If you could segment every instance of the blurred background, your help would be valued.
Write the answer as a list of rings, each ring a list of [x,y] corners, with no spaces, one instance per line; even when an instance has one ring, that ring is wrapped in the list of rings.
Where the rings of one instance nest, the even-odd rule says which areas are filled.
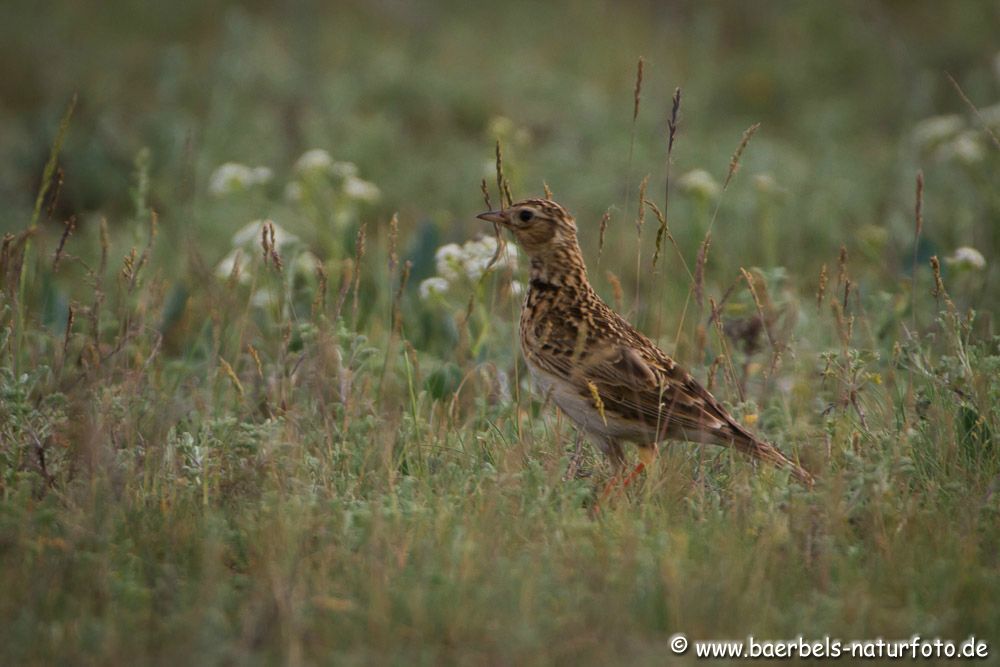
[[[998,248],[997,150],[946,76],[949,72],[995,129],[1000,119],[1000,5],[989,0],[841,2],[509,2],[505,3],[311,2],[38,3],[7,1],[0,24],[0,170],[0,231],[26,228],[58,122],[75,94],[78,100],[60,161],[62,188],[42,216],[42,234],[57,239],[66,220],[76,215],[77,233],[96,238],[95,221],[106,216],[114,241],[126,233],[147,208],[135,202],[139,182],[160,223],[158,252],[213,267],[230,249],[232,236],[250,220],[269,217],[304,240],[323,259],[352,244],[357,225],[335,211],[308,210],[296,181],[303,154],[316,148],[358,177],[355,218],[370,220],[369,233],[382,234],[392,213],[399,211],[402,254],[416,261],[415,278],[431,274],[434,248],[483,231],[473,216],[482,209],[481,178],[494,182],[494,142],[500,138],[515,198],[543,193],[543,180],[579,220],[584,251],[593,263],[601,214],[610,209],[607,259],[628,288],[635,281],[635,191],[648,174],[648,198],[663,205],[666,121],[674,88],[683,88],[680,128],[673,156],[670,219],[673,232],[691,265],[742,132],[754,122],[762,123],[722,204],[714,230],[712,259],[727,262],[726,283],[736,265],[782,266],[815,283],[819,262],[835,262],[839,244],[874,261],[866,268],[872,279],[892,283],[913,261],[914,178],[918,168],[926,172],[925,238],[917,260],[971,246],[990,258]],[[636,62],[641,55],[646,63],[631,161],[630,147]],[[259,182],[244,172],[217,173],[230,162],[258,170]],[[650,220],[640,252],[652,254]]]

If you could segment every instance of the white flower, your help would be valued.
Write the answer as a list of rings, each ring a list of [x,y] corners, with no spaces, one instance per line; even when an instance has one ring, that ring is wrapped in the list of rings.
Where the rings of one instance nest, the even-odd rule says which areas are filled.
[[[510,118],[503,116],[494,116],[489,120],[488,127],[488,133],[490,137],[504,137],[510,134],[514,129],[514,123]]]
[[[298,202],[302,200],[303,196],[303,189],[302,184],[297,181],[291,181],[286,186],[284,192],[285,199],[291,202]]]
[[[262,185],[268,183],[272,180],[273,174],[272,170],[270,168],[263,166],[259,166],[252,169],[252,176],[254,184]]]
[[[930,148],[956,135],[964,126],[964,120],[961,115],[954,114],[931,117],[923,120],[916,124],[913,130],[913,137],[916,144],[922,148]]]
[[[266,287],[257,289],[252,295],[250,300],[250,304],[255,307],[264,308],[276,303],[278,298],[274,291]]]
[[[448,280],[455,280],[459,275],[462,270],[462,265],[464,258],[464,253],[462,248],[455,243],[451,243],[441,247],[436,251],[435,256],[436,268],[438,275]]]
[[[354,176],[348,176],[345,180],[343,187],[344,193],[350,198],[359,201],[371,203],[377,201],[381,194],[379,188],[374,184]]]
[[[264,184],[270,181],[272,177],[272,171],[266,167],[260,167],[252,168],[243,164],[232,162],[227,162],[216,168],[210,176],[208,189],[211,195],[219,197],[248,189],[259,184]]]
[[[262,236],[262,230],[265,223],[270,222],[274,228],[275,244],[280,248],[284,246],[298,242],[298,237],[292,234],[273,221],[263,220],[256,220],[247,224],[234,234],[232,238],[231,243],[234,248],[252,246],[259,248]]]
[[[497,252],[497,241],[495,237],[483,237],[479,239],[467,242],[463,247],[465,257],[463,263],[466,275],[472,280],[477,280],[490,268],[505,268],[515,269],[517,265],[516,249],[512,245],[506,244],[503,251],[499,255],[492,267],[489,266]]]
[[[753,177],[754,184],[758,191],[762,193],[770,193],[777,192],[779,189],[777,182],[773,175],[767,172],[758,174]]]
[[[358,169],[356,165],[352,162],[340,161],[335,161],[330,167],[331,174],[339,178],[349,178],[357,175]]]
[[[991,128],[1000,128],[1000,104],[995,104],[988,107],[982,108],[980,110],[979,116],[982,120],[984,124]],[[998,56],[998,63],[1000,63],[1000,56]]]
[[[680,187],[685,191],[698,197],[706,199],[711,199],[717,196],[721,193],[721,187],[715,179],[706,171],[702,169],[695,169],[684,174],[679,180]]]
[[[321,260],[314,254],[307,250],[297,255],[292,264],[293,273],[310,276],[315,275],[318,267],[322,266]]]
[[[947,263],[961,269],[983,270],[986,265],[986,261],[981,252],[974,248],[967,246],[963,246],[956,249],[952,256],[945,259]]]
[[[297,161],[295,165],[295,170],[302,173],[319,172],[328,172],[332,167],[334,163],[332,158],[326,150],[317,148],[309,150],[302,154]]]
[[[944,160],[953,159],[966,164],[974,164],[982,161],[985,156],[985,152],[983,147],[979,140],[977,133],[973,132],[964,132],[952,140],[941,146],[937,153],[938,158]]]
[[[419,294],[421,299],[426,301],[435,295],[440,295],[444,293],[448,290],[450,283],[444,278],[436,276],[422,280],[419,286]]]

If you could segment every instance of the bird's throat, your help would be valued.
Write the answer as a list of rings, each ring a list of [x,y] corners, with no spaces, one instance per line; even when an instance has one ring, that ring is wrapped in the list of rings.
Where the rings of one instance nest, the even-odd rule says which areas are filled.
[[[565,247],[555,248],[543,255],[532,256],[530,274],[530,286],[532,290],[545,291],[561,289],[570,289],[577,290],[590,288],[585,266],[579,247],[575,245],[571,247]]]

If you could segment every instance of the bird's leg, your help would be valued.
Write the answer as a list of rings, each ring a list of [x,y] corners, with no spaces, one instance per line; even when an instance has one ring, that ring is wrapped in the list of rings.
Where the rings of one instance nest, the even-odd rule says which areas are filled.
[[[623,468],[619,466],[618,471],[607,484],[604,489],[595,508],[599,507],[600,503],[607,499],[616,488],[623,491],[630,484],[646,469],[652,466],[658,455],[658,449],[656,443],[639,446],[639,455],[640,461],[632,471],[622,479]]]
[[[599,506],[612,492],[620,482],[624,470],[625,462],[624,454],[618,441],[608,438],[600,442],[601,449],[608,457],[614,468],[615,472],[602,491],[595,506],[596,511]]]
[[[647,468],[652,466],[658,455],[658,449],[656,443],[648,445],[643,445],[639,447],[639,456],[640,460],[634,469],[622,482],[622,488],[626,487],[640,474]]]

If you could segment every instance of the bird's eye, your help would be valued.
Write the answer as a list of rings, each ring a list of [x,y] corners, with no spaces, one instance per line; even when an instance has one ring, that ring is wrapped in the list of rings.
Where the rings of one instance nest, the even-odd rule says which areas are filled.
[[[526,223],[531,221],[534,216],[534,212],[528,209],[523,209],[519,212],[518,217],[521,221]]]

